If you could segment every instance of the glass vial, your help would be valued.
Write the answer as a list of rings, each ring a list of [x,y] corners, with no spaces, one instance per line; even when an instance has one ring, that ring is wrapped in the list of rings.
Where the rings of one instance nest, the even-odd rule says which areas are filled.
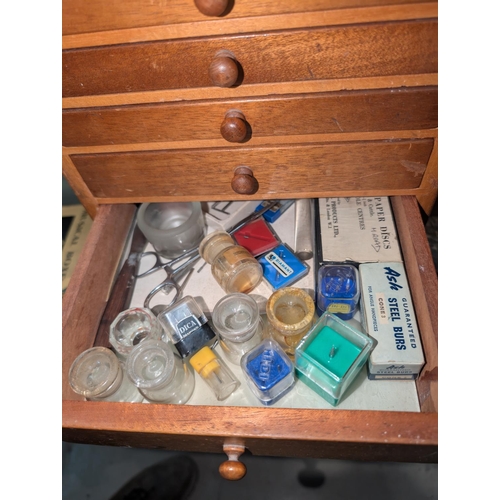
[[[76,358],[71,367],[69,373],[69,382],[72,389],[75,393],[85,396],[86,400],[95,401],[134,402],[143,402],[143,397],[139,392],[136,387],[123,373],[121,364],[113,351],[104,347],[93,347],[83,352]]]
[[[205,382],[215,395],[218,401],[226,400],[240,385],[240,383],[229,369],[217,355],[208,347],[204,347],[194,355],[191,358],[189,362]]]
[[[267,301],[266,310],[269,326],[269,334],[283,349],[293,361],[295,348],[303,337],[309,330],[312,326],[315,315],[315,307],[314,302],[307,292],[301,289],[293,287],[285,287],[274,292]]]
[[[218,283],[226,293],[248,293],[258,286],[262,279],[263,273],[262,267],[247,249],[235,244],[230,234],[224,231],[216,231],[207,235],[200,244],[199,248],[199,252],[201,256],[211,267],[212,274]]]
[[[170,345],[160,340],[150,339],[142,342],[134,348],[127,359],[126,370],[129,377],[145,398],[152,403],[177,404],[183,404],[187,402],[193,393],[195,381],[193,372],[183,361],[179,356],[174,353]]]
[[[182,358],[187,358],[205,346],[213,344],[216,339],[216,335],[208,323],[208,319],[192,296],[186,296],[167,309],[158,314],[158,319],[163,328]]]
[[[258,305],[254,298],[248,295],[240,293],[235,293],[227,295],[217,302],[213,310],[212,315],[212,320],[213,326],[220,339],[220,344],[222,349],[228,360],[232,363],[239,365],[241,357],[250,350],[261,342],[263,326],[260,317]]]
[[[133,348],[142,341],[146,339],[162,339],[163,333],[163,328],[155,316],[149,309],[135,307],[123,311],[115,318],[110,327],[109,338],[110,343],[120,359],[125,360]]]

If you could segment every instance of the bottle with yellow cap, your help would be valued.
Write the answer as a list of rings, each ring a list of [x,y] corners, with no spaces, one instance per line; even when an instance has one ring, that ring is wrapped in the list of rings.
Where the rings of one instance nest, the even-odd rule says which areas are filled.
[[[240,385],[240,383],[229,369],[217,355],[217,354],[208,347],[204,347],[191,357],[189,361],[192,366],[210,388],[215,395],[218,401],[222,401],[229,397]]]

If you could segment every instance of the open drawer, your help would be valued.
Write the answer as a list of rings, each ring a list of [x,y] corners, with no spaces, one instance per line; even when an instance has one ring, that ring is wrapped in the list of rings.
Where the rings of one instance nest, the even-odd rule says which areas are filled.
[[[414,383],[421,411],[320,409],[226,406],[178,405],[88,402],[72,392],[68,383],[68,370],[77,355],[94,345],[96,335],[136,208],[129,204],[100,205],[85,247],[63,300],[63,364],[62,368],[63,422],[63,440],[73,442],[177,450],[220,453],[232,446],[242,446],[253,454],[260,455],[419,462],[437,462],[437,277],[416,198],[409,196],[391,197],[394,215],[427,363]]]

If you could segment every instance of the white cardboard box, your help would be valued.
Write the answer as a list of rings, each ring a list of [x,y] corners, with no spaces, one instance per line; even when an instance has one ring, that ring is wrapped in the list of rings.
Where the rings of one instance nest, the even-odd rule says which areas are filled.
[[[419,373],[425,361],[415,313],[403,263],[398,262],[380,263],[360,264],[359,270],[362,294],[360,302],[360,308],[364,328],[368,335],[377,340],[377,344],[370,356],[368,363],[368,378],[373,379],[415,379]]]
[[[319,265],[328,262],[353,262],[357,263],[374,262],[403,262],[389,199],[388,197],[352,197],[350,198],[320,198],[315,202],[316,228],[316,246],[318,254]]]

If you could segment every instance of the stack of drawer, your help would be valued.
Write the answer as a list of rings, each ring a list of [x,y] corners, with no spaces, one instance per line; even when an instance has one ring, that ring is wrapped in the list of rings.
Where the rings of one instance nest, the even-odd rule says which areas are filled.
[[[254,453],[434,461],[437,442],[436,398],[437,360],[437,282],[418,209],[430,212],[437,196],[437,3],[395,0],[271,0],[183,0],[140,2],[136,0],[63,0],[63,173],[96,223],[87,250],[64,300],[63,425],[68,440],[215,451],[229,438],[240,439]],[[427,365],[417,383],[422,413],[291,410],[207,408],[140,405],[80,402],[67,388],[67,367],[77,353],[92,345],[136,203],[181,200],[229,200],[377,195],[394,196],[393,205],[426,350]],[[186,426],[169,426],[180,418]]]

